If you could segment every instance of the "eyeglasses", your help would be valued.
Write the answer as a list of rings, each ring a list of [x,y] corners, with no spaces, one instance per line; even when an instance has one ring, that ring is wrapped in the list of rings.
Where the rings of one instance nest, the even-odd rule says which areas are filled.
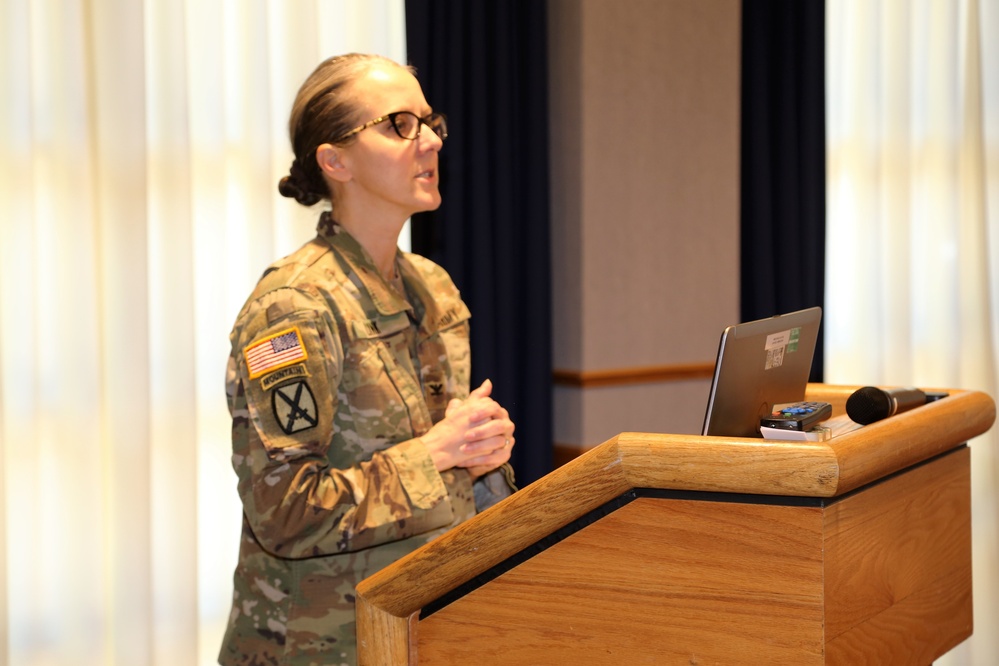
[[[447,127],[446,118],[443,113],[433,112],[422,118],[411,112],[405,111],[399,111],[376,118],[353,129],[330,142],[337,143],[381,122],[390,121],[395,131],[400,138],[408,140],[415,140],[419,137],[423,125],[427,126],[438,135],[443,142],[447,137]]]

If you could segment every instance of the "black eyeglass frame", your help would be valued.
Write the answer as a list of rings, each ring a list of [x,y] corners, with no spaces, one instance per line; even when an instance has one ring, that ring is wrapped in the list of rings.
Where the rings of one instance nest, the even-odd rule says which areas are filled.
[[[330,142],[338,143],[364,130],[387,120],[391,122],[393,129],[401,139],[413,141],[418,139],[424,125],[431,129],[443,142],[448,137],[446,116],[439,112],[434,112],[422,117],[408,111],[397,111],[379,117],[369,121],[351,130]],[[397,118],[401,116],[410,116],[416,120],[416,133],[413,137],[405,136],[397,123]]]

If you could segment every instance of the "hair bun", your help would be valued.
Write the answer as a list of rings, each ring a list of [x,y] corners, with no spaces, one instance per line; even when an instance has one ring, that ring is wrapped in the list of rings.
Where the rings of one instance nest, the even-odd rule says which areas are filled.
[[[301,167],[298,160],[295,159],[290,169],[290,174],[281,178],[278,184],[278,190],[281,195],[289,198],[293,198],[301,204],[305,206],[312,206],[322,200],[323,196],[313,191],[307,186],[308,180]]]

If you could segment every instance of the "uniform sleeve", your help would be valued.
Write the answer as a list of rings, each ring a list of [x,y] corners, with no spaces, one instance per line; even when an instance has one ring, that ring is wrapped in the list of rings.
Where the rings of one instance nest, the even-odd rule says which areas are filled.
[[[421,440],[413,439],[390,446],[347,468],[332,468],[327,455],[334,440],[334,421],[343,355],[333,320],[317,295],[286,288],[262,296],[245,308],[232,335],[232,350],[227,373],[227,391],[232,418],[233,464],[239,480],[239,492],[248,522],[261,546],[276,556],[295,558],[353,551],[419,534],[451,523],[454,517],[446,486]]]
[[[473,486],[476,510],[480,512],[494,505],[514,493],[517,489],[514,478],[514,472],[512,466],[505,462],[502,466],[476,479]]]

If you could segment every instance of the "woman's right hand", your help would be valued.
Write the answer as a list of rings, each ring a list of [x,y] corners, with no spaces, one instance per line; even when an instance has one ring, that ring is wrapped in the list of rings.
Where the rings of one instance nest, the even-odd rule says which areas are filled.
[[[428,450],[437,470],[441,471],[455,467],[468,467],[471,460],[473,465],[481,462],[484,457],[495,455],[497,451],[510,448],[506,443],[512,440],[514,427],[506,410],[490,397],[492,389],[491,381],[487,379],[464,400],[452,400],[447,409],[445,417],[420,438]]]

